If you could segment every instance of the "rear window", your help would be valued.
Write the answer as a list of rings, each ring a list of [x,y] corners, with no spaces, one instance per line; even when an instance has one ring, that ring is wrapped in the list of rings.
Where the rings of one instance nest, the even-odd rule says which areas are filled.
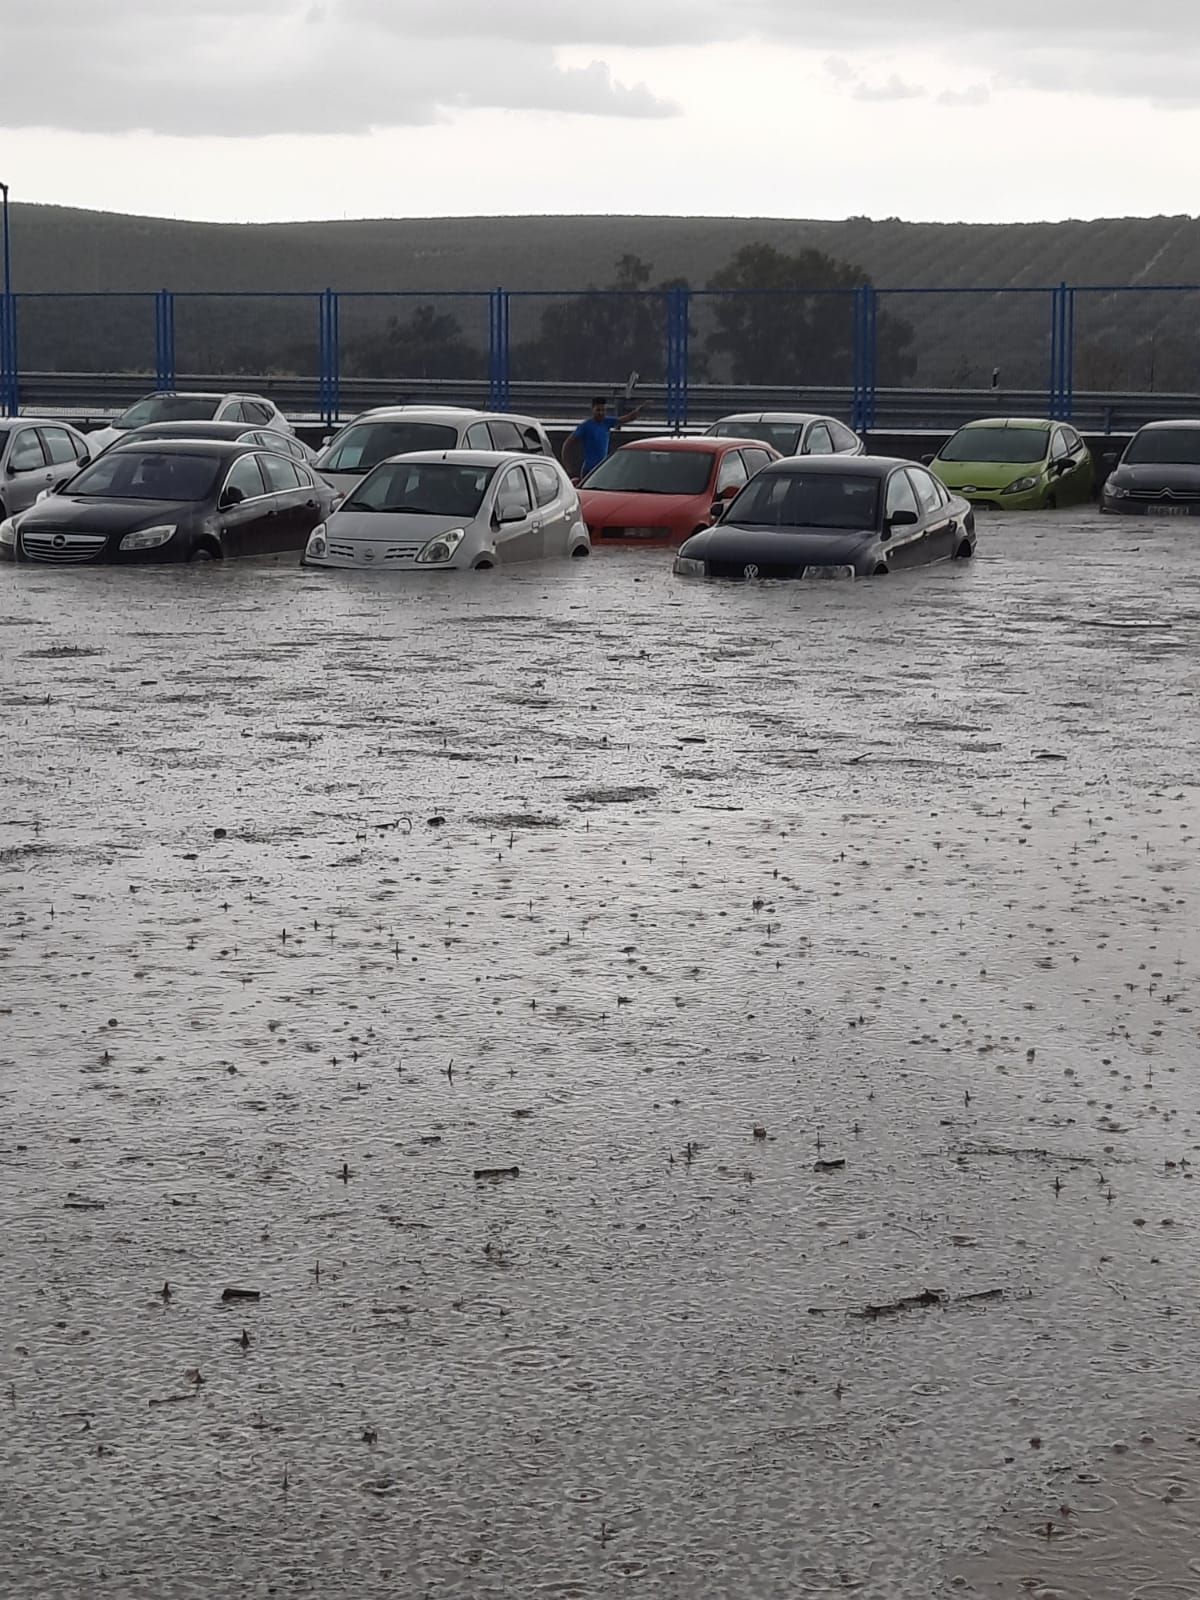
[[[159,422],[213,420],[221,402],[219,397],[183,394],[149,396],[136,403],[117,420],[115,426],[122,430],[131,430]]]
[[[392,456],[425,451],[457,448],[459,430],[451,425],[398,420],[393,421],[370,421],[350,425],[317,460],[318,468],[332,472],[352,472],[365,473]]]
[[[770,445],[782,455],[793,455],[798,452],[801,430],[798,425],[782,423],[721,421],[709,430],[710,434],[718,437],[751,439]]]

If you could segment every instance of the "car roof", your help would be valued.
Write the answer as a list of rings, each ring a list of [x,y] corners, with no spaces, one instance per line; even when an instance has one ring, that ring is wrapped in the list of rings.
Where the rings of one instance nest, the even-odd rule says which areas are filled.
[[[914,467],[917,463],[899,458],[866,455],[854,456],[848,455],[824,455],[800,458],[787,456],[760,469],[762,473],[817,473],[875,477],[884,478],[897,467]]]
[[[963,425],[959,432],[978,428],[1025,429],[1045,429],[1058,425],[1047,419],[1020,417],[977,419]]]
[[[261,399],[261,396],[249,395],[242,391],[198,391],[169,389],[160,390],[141,396],[140,400],[163,398],[192,398],[210,400],[221,400],[231,398],[248,398]],[[134,401],[131,405],[140,402]]]
[[[79,433],[79,431],[72,422],[64,418],[39,416],[21,415],[13,417],[0,417],[0,432],[9,431],[19,426],[42,426],[65,427]]]
[[[510,412],[488,412],[476,408],[412,404],[372,408],[355,416],[347,426],[371,420],[398,420],[442,422],[460,421],[499,420],[510,421],[524,425],[541,426],[535,418]]]
[[[1146,424],[1138,431],[1165,431],[1179,429],[1194,429],[1200,426],[1200,419],[1171,419],[1155,421]]]
[[[385,458],[378,465],[401,461],[425,464],[443,462],[466,466],[494,466],[512,462],[543,463],[550,462],[552,458],[513,451],[489,451],[469,449],[442,449],[399,453]]]
[[[720,418],[713,426],[747,422],[805,425],[813,421],[838,421],[824,414],[801,412],[765,411],[759,412],[730,414]]]
[[[105,455],[152,449],[158,452],[186,455],[191,454],[215,455],[219,457],[232,459],[240,455],[258,452],[274,453],[264,446],[224,439],[200,440],[193,438],[171,438],[148,441],[138,437],[133,439],[116,442]]]
[[[721,436],[698,435],[688,436],[668,436],[634,439],[621,447],[622,451],[652,450],[657,451],[679,451],[709,454],[714,454],[734,448],[741,444],[761,447],[763,442],[749,438],[742,440]]]
[[[258,424],[230,421],[180,421],[176,420],[145,425],[130,431],[140,439],[151,439],[236,440],[251,432],[279,431],[262,422]]]

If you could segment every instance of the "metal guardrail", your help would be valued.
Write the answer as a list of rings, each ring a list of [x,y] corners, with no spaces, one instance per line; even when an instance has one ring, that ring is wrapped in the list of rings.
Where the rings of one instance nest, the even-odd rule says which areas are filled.
[[[872,432],[945,432],[982,416],[1046,416],[1048,410],[1045,390],[878,388]],[[22,408],[27,414],[50,413],[102,425],[156,385],[152,373],[23,373]],[[852,420],[854,391],[848,387],[772,388],[695,384],[689,387],[688,431],[703,427],[721,417],[745,411],[816,411]],[[1200,394],[1108,393],[1073,393],[1073,423],[1086,433],[1127,434],[1151,420],[1200,415]],[[374,406],[403,403],[457,404],[489,410],[491,397],[487,380],[349,379],[340,383],[341,420]],[[180,390],[247,391],[268,396],[293,420],[319,428],[323,419],[313,400],[318,386],[313,376],[202,374],[180,374],[175,382]],[[603,383],[510,383],[509,409],[561,424],[577,422],[585,413],[591,393],[604,391]],[[671,408],[667,385],[647,385],[637,391],[648,421],[670,418]]]

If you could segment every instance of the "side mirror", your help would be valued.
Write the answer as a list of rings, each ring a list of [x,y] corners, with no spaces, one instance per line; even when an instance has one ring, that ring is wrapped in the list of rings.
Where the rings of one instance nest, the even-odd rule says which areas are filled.
[[[72,471],[59,479],[53,484],[48,492],[51,494],[60,494],[71,481],[76,474]]]
[[[730,502],[719,499],[711,504],[709,514],[711,520],[714,524],[722,520]]]
[[[323,449],[327,447],[333,442],[334,434],[327,434],[322,437],[321,445]]]
[[[916,526],[920,520],[919,514],[909,510],[897,510],[887,520],[886,528],[889,532],[899,528]]]
[[[510,525],[524,521],[528,513],[527,509],[518,502],[508,501],[499,506],[499,524],[504,525]]]
[[[235,486],[229,486],[221,494],[218,504],[218,509],[223,510],[231,509],[242,503],[245,498],[244,492]]]

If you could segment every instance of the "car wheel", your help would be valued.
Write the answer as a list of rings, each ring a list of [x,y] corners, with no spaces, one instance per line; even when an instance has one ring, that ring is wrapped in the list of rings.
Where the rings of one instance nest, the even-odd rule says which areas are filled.
[[[956,550],[954,559],[959,560],[967,560],[973,557],[974,551],[970,541],[964,538],[960,542]]]
[[[196,543],[188,557],[188,564],[214,561],[221,559],[221,554],[211,541],[206,540]]]
[[[1049,493],[1043,503],[1043,510],[1053,510],[1057,508],[1057,500],[1055,495]]]
[[[881,563],[876,565],[873,575],[879,577],[889,575],[890,569],[886,564]]]
[[[591,553],[590,548],[586,545],[577,545],[571,552],[572,559],[581,559],[589,557]]]
[[[495,564],[489,559],[485,558],[476,562],[472,570],[477,571],[484,571],[491,570]]]

